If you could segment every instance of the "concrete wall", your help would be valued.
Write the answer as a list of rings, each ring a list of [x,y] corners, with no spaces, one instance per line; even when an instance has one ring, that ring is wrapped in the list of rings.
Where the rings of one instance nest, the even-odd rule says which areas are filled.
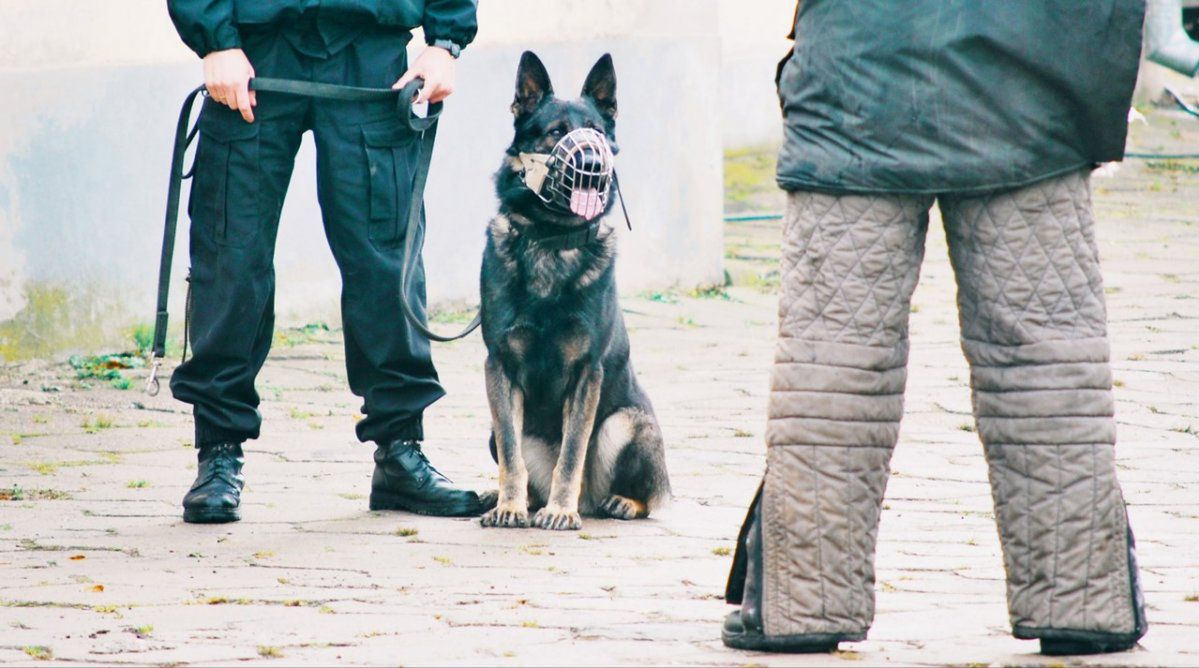
[[[606,50],[614,54],[620,89],[621,174],[635,230],[623,238],[620,283],[625,291],[678,284],[693,285],[721,279],[721,147],[726,143],[764,143],[777,134],[777,110],[769,86],[793,0],[755,0],[755,10],[738,9],[731,0],[491,0],[481,3],[481,38],[461,59],[458,93],[448,103],[427,198],[431,223],[427,251],[433,300],[473,299],[484,226],[495,208],[490,179],[512,129],[508,112],[516,61],[524,47],[539,51],[561,93],[577,91],[588,68]],[[151,320],[171,138],[180,100],[199,80],[199,62],[177,40],[160,0],[0,0],[0,25],[15,26],[0,45],[0,360],[120,346],[128,342],[128,327]],[[316,204],[311,141],[301,151],[284,215],[277,256],[279,322],[337,321],[338,278],[324,240]],[[177,253],[172,313],[180,322],[186,242]],[[736,75],[722,80],[722,39],[732,47],[727,59]]]
[[[782,141],[782,123],[774,79],[778,62],[790,52],[792,43],[785,37],[790,31],[797,0],[718,0],[720,34],[722,41],[722,61],[720,106],[722,123],[722,142],[729,149],[776,145]]]

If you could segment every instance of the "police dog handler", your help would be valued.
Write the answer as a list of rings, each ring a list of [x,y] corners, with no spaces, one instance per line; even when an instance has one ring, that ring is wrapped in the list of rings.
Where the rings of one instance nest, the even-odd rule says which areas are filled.
[[[1009,618],[1016,638],[1039,639],[1043,654],[1112,652],[1131,648],[1146,630],[1132,539],[1114,464],[1115,427],[1104,295],[1090,198],[1089,172],[1096,163],[1123,157],[1127,114],[1139,61],[1144,0],[1001,2],[978,0],[802,0],[794,25],[795,48],[780,70],[779,88],[787,129],[777,180],[789,192],[783,245],[780,325],[769,405],[767,469],[761,494],[748,515],[727,597],[742,606],[725,621],[724,642],[733,647],[794,652],[823,651],[866,636],[874,615],[874,553],[880,511],[903,408],[910,299],[917,282],[931,205],[939,204],[957,283],[962,347],[970,365],[974,413],[987,460],[1006,572]]]
[[[208,97],[199,118],[200,137],[191,199],[191,339],[194,356],[175,371],[170,383],[175,398],[193,405],[199,462],[197,479],[183,501],[185,521],[213,523],[239,520],[244,441],[259,437],[261,419],[254,382],[272,343],[274,291],[273,251],[283,202],[303,133],[312,130],[316,143],[318,192],[326,234],[343,279],[342,306],[348,379],[351,390],[364,399],[364,419],[356,425],[359,440],[377,442],[370,508],[399,509],[435,515],[471,515],[480,512],[477,493],[457,488],[433,468],[421,450],[423,410],[444,395],[431,359],[430,344],[402,318],[400,298],[424,305],[424,267],[416,267],[410,295],[400,295],[401,250],[417,144],[392,102],[343,102],[250,91],[247,81],[256,76],[375,88],[401,87],[417,75],[426,81],[420,98],[437,103],[453,92],[456,57],[476,34],[476,0],[168,0],[169,12],[183,41],[202,58]],[[428,46],[409,68],[405,49],[415,26],[422,26]]]

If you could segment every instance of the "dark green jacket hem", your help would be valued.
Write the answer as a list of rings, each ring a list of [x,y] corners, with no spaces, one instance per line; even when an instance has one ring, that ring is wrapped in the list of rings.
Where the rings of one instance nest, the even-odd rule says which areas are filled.
[[[980,195],[988,193],[1014,190],[1085,169],[1091,170],[1097,165],[1089,161],[1082,161],[1071,165],[1046,172],[1026,179],[968,187],[951,187],[916,189],[901,189],[881,187],[849,186],[811,181],[792,176],[778,176],[776,180],[779,187],[787,192],[804,191],[812,191],[830,194],[860,195],[881,194],[903,196],[932,195]]]

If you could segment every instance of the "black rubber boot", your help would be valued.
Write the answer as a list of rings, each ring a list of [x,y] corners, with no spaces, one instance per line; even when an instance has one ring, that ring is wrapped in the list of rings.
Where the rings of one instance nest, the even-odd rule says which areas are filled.
[[[226,523],[240,520],[240,495],[245,483],[241,472],[244,462],[243,450],[240,443],[227,443],[199,447],[197,479],[183,500],[183,520],[189,523]]]
[[[399,440],[386,444],[380,444],[374,455],[376,465],[372,481],[370,510],[402,510],[427,515],[460,517],[467,516],[476,516],[482,513],[482,505],[477,492],[454,487],[452,482],[433,467],[421,449],[421,442],[414,440]]]
[[[788,636],[767,636],[763,630],[761,584],[763,580],[762,563],[762,531],[760,515],[761,488],[759,488],[742,529],[726,592],[726,601],[732,604],[741,604],[741,609],[730,613],[725,619],[721,634],[724,646],[736,649],[783,653],[827,653],[836,651],[840,641],[863,639],[839,634],[811,634]]]
[[[1041,638],[1040,643],[1040,654],[1050,656],[1089,655],[1123,652],[1133,649],[1138,644],[1136,639],[1105,639],[1083,640],[1054,638],[1056,639]]]

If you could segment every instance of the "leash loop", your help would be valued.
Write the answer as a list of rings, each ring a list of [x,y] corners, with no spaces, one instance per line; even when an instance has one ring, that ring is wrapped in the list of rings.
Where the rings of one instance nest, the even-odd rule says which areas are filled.
[[[199,130],[199,123],[197,122],[190,131],[187,137],[185,146],[190,147],[198,134]],[[191,168],[184,173],[180,178],[184,180],[187,180],[193,177],[196,169],[196,163],[194,159]],[[205,97],[207,97],[207,93],[205,92]]]
[[[450,342],[465,338],[481,325],[481,314],[477,313],[465,329],[455,335],[441,335],[434,332],[426,325],[427,320],[416,313],[407,297],[410,292],[413,275],[411,270],[423,246],[424,239],[422,234],[423,196],[431,164],[437,129],[437,122],[443,107],[443,103],[430,103],[425,117],[416,116],[411,104],[424,82],[418,78],[406,86],[401,92],[399,104],[407,109],[403,112],[410,128],[420,136],[417,146],[418,156],[409,203],[409,209],[403,244],[403,259],[401,264],[400,295],[401,308],[410,325],[422,335],[431,341]]]

